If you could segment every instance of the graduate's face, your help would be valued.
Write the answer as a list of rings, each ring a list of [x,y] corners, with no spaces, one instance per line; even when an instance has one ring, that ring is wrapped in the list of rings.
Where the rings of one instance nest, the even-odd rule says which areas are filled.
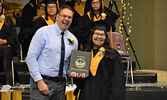
[[[60,13],[57,14],[56,21],[60,29],[63,31],[67,30],[71,24],[72,23],[73,13],[70,9],[64,8],[66,9],[62,9]]]
[[[95,11],[99,10],[101,6],[100,0],[92,0],[92,9]]]
[[[98,49],[100,47],[104,45],[106,38],[105,32],[102,30],[95,30],[93,36],[92,37],[92,41],[94,46],[93,47],[94,49]]]
[[[49,16],[53,16],[56,15],[57,11],[57,9],[56,4],[48,4],[47,7],[47,12]]]

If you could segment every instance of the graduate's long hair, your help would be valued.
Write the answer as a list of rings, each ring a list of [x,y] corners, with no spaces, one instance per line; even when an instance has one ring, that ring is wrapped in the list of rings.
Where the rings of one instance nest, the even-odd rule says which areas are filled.
[[[103,25],[95,25],[92,31],[90,31],[91,33],[89,37],[89,39],[85,48],[83,49],[86,51],[90,52],[94,45],[92,39],[93,35],[95,31],[95,30],[99,30],[104,31],[106,38],[106,39],[102,47],[106,48],[105,49],[105,52],[104,57],[107,58],[111,59],[111,61],[114,57],[114,52],[115,54],[114,50],[115,51],[114,49],[110,47],[110,42],[108,36],[106,27]]]
[[[0,3],[2,3],[2,7],[0,15],[5,13],[4,10],[4,5],[2,0],[0,0]]]
[[[91,21],[93,22],[95,14],[93,8],[92,7],[92,3],[91,1],[90,9],[90,13]],[[102,0],[99,0],[100,4],[100,10],[99,8],[100,14],[100,16],[103,11],[103,9],[102,5],[103,7]]]
[[[48,15],[49,17],[47,10],[47,5],[49,4],[46,4],[45,9],[45,19],[48,20]],[[58,12],[58,8],[57,3],[54,3],[56,6],[57,11],[56,14],[56,16]]]

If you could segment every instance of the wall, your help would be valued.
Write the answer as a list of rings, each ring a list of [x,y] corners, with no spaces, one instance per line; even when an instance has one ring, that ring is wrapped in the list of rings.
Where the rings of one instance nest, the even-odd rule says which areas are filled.
[[[154,23],[155,31],[155,57],[154,59],[155,63],[155,69],[158,69],[167,70],[167,57],[166,59],[167,55],[166,53],[167,51],[167,44],[166,46],[167,41],[166,43],[167,38],[166,40],[167,34],[167,10],[166,12],[167,6],[167,0],[155,0],[155,10],[154,8],[155,14],[155,25]]]
[[[130,36],[131,41],[134,48],[136,52],[135,52],[140,64],[141,68],[144,69],[152,69],[163,70],[167,70],[167,63],[166,65],[167,59],[166,61],[167,53],[166,55],[167,47],[165,42],[165,40],[167,36],[166,32],[167,28],[166,26],[167,20],[166,21],[167,12],[165,11],[167,8],[166,3],[167,5],[167,0],[130,0],[130,4],[131,4],[133,8],[131,22],[132,28],[132,32]],[[104,4],[108,6],[108,2],[112,0],[105,0]],[[120,1],[122,0],[116,0],[119,8],[120,6]],[[132,51],[130,52],[133,60],[135,60]],[[127,0],[124,0],[124,2],[127,2]]]
[[[154,43],[155,40],[153,39],[155,38],[154,35],[155,34],[154,29],[154,0],[130,0],[133,2],[131,2],[133,9],[132,15],[133,15],[131,22],[132,26],[132,30],[133,29],[131,34],[130,37],[135,50],[136,50],[136,55],[139,61],[140,65],[142,69],[154,69],[154,59],[155,55],[154,54],[155,50]],[[134,58],[133,56],[132,58]],[[132,56],[132,53],[131,54]]]

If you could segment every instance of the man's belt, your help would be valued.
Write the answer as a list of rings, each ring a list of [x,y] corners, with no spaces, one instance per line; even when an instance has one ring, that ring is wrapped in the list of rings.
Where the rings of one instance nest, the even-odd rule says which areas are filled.
[[[42,75],[41,75],[43,79],[55,81],[54,82],[62,81],[65,80],[65,77],[53,77]]]

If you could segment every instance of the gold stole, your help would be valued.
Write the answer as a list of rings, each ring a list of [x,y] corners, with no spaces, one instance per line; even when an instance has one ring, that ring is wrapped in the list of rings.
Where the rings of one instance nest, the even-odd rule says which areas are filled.
[[[92,21],[97,21],[101,20],[101,16],[100,15],[97,19],[96,16],[94,16],[94,20]],[[90,20],[91,20],[90,12],[91,11],[87,12],[87,14]]]
[[[83,16],[84,14],[85,4],[81,3],[80,2],[80,6],[76,1],[75,4],[74,9],[78,12],[80,16]]]
[[[91,54],[92,52],[91,56],[91,60],[90,71],[94,77],[96,75],[97,69],[99,65],[100,62],[104,56],[104,53],[100,52],[100,50],[101,48],[104,49],[105,52],[105,48],[103,47],[101,47],[99,50],[97,54],[96,54],[94,58],[93,56],[93,50],[91,50]]]
[[[0,22],[0,30],[1,30],[3,25],[5,21],[4,20]]]
[[[54,23],[52,19],[48,16],[48,20],[45,19],[45,15],[42,16],[42,17],[48,25],[53,25]]]
[[[114,48],[112,35],[112,29],[111,27],[110,34],[110,38],[109,36],[110,42],[111,49],[112,48]]]
[[[30,3],[31,7],[35,6],[30,2],[29,5]]]

